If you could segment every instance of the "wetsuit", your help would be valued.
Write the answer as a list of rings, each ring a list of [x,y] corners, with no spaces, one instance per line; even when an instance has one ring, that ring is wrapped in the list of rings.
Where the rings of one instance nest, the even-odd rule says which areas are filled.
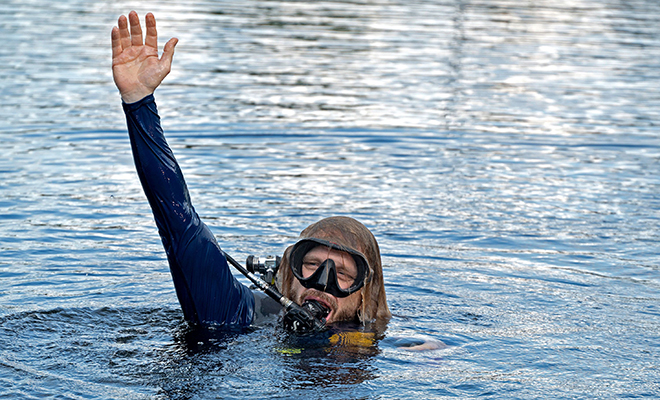
[[[210,229],[202,222],[193,207],[183,175],[163,134],[154,98],[151,94],[138,102],[129,104],[123,103],[135,165],[143,188],[153,212],[154,218],[166,252],[177,296],[183,310],[185,319],[193,324],[244,327],[260,321],[268,315],[279,310],[262,294],[253,292],[236,280],[229,269],[226,259]]]

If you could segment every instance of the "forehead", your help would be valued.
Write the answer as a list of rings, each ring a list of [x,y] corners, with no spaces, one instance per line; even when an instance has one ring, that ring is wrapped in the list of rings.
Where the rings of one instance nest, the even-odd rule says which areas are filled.
[[[330,248],[326,246],[322,245],[318,245],[309,251],[305,254],[304,258],[317,258],[321,260],[332,259],[338,265],[340,261],[348,265],[355,265],[355,262],[351,254],[346,252]]]

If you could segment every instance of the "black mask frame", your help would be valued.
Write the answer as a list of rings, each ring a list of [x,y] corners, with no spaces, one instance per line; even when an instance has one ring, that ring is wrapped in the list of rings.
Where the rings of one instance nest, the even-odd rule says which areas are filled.
[[[293,273],[303,286],[309,289],[316,289],[327,293],[339,298],[346,297],[362,288],[365,284],[369,282],[373,273],[364,255],[359,251],[323,239],[313,238],[306,238],[297,242],[293,247],[290,256],[290,266]],[[304,278],[302,272],[303,260],[305,255],[311,250],[318,246],[324,246],[336,250],[348,253],[352,257],[355,262],[357,270],[357,275],[352,285],[346,289],[341,288],[338,281],[335,263],[330,259],[324,261],[311,276]]]

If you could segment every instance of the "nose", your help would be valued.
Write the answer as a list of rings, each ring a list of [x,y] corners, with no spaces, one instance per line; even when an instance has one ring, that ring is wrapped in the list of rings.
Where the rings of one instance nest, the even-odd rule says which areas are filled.
[[[331,271],[335,270],[335,262],[331,259],[327,259],[318,267],[321,269],[321,273],[319,276],[317,281],[318,285],[322,286],[325,291],[329,283],[330,275]]]

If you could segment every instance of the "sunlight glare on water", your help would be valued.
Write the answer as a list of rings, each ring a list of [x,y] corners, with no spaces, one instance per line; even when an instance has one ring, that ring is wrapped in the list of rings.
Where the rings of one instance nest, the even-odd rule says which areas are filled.
[[[147,399],[266,398],[396,399],[401,398],[658,398],[660,326],[659,224],[660,5],[653,1],[584,0],[544,1],[472,0],[404,1],[80,1],[10,0],[0,5],[0,102],[0,174],[0,398],[143,398]],[[182,320],[161,242],[134,168],[119,96],[110,76],[110,31],[119,16],[133,10],[156,14],[161,47],[170,37],[179,37],[172,71],[155,94],[166,134],[185,175],[195,207],[227,252],[240,260],[249,255],[281,254],[307,225],[329,215],[350,215],[367,225],[379,240],[392,321],[373,347],[292,345],[267,326],[247,333],[191,331]],[[445,343],[438,350],[414,352],[400,345],[427,340]]]

